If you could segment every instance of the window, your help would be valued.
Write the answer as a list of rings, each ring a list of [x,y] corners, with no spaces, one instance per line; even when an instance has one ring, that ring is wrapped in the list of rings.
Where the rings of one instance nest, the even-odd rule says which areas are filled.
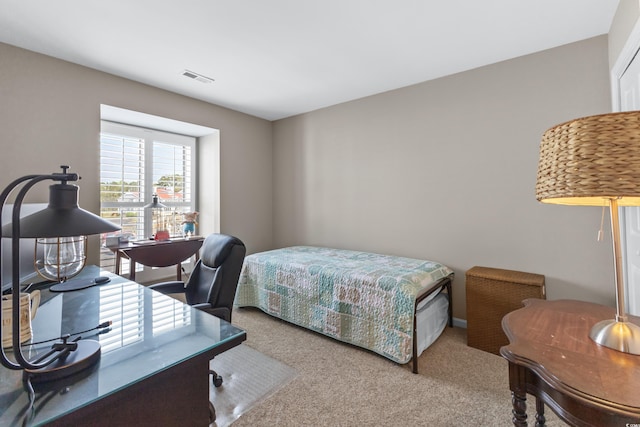
[[[171,236],[182,236],[182,213],[196,211],[195,170],[196,138],[126,125],[103,121],[101,126],[100,145],[100,184],[101,216],[119,224],[122,229],[119,233],[128,235],[132,239],[141,239],[150,238],[158,229],[167,230]],[[114,257],[107,249],[101,258],[101,268],[113,269]],[[147,204],[151,203],[155,194],[165,208],[157,209],[144,208]]]

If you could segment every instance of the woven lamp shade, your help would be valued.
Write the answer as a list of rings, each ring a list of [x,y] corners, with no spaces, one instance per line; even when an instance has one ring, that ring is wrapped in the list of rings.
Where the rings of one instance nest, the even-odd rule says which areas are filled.
[[[540,156],[536,186],[536,197],[540,202],[557,204],[599,206],[608,206],[610,197],[618,199],[618,206],[640,206],[640,111],[598,115],[577,119],[555,126],[544,133],[540,147]]]

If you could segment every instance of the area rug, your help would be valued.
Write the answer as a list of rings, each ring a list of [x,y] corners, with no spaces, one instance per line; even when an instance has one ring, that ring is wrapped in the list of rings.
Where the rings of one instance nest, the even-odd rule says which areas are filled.
[[[256,350],[244,343],[221,354],[211,361],[210,367],[223,377],[223,384],[217,388],[210,383],[210,398],[216,410],[216,420],[210,427],[223,427],[231,424],[254,406],[266,399],[297,376],[296,370],[279,361]]]

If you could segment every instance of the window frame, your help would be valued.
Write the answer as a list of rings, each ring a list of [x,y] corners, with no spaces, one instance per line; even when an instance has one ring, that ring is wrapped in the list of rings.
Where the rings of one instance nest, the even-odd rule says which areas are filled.
[[[128,208],[142,210],[143,225],[142,236],[138,227],[135,239],[152,237],[153,209],[144,209],[144,206],[151,202],[155,190],[153,172],[154,157],[153,152],[154,142],[158,143],[190,147],[190,170],[188,181],[185,176],[183,199],[187,201],[178,202],[174,200],[159,200],[171,211],[193,212],[198,210],[198,190],[197,186],[198,166],[198,138],[129,124],[124,124],[101,119],[99,141],[100,186],[103,182],[102,169],[103,162],[102,141],[103,134],[117,138],[125,138],[140,139],[144,148],[144,154],[143,163],[144,173],[140,175],[143,182],[140,188],[139,197],[136,202],[126,201],[118,202],[111,201],[103,202],[100,193],[100,210],[114,208],[124,210]],[[162,269],[148,267],[137,264],[136,272],[142,273],[141,280],[156,280],[167,274],[162,272],[170,267]],[[104,256],[111,255],[108,250],[101,258],[101,267],[115,272],[115,265],[110,265]],[[127,261],[123,261],[122,273],[127,274],[130,267]],[[188,187],[189,196],[185,195]],[[104,260],[108,264],[102,265]],[[118,221],[122,221],[121,215]]]
[[[153,154],[154,142],[180,146],[190,146],[191,152],[190,189],[190,200],[186,202],[178,202],[161,200],[161,203],[171,209],[185,208],[184,211],[197,211],[197,149],[197,138],[158,130],[101,120],[100,139],[105,134],[120,137],[138,138],[142,140],[145,148],[144,159],[144,182],[142,200],[135,202],[104,202],[100,199],[100,208],[142,208],[151,201],[154,193],[153,165],[154,161]],[[151,209],[144,210],[143,236],[152,236],[152,214]]]

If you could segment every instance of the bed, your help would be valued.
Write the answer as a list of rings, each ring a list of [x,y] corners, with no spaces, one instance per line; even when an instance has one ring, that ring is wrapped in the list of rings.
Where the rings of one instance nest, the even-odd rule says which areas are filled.
[[[402,365],[413,360],[413,372],[418,373],[417,358],[443,331],[446,325],[452,326],[451,295],[452,270],[437,262],[354,251],[308,246],[295,246],[246,256],[240,277],[235,302],[238,307],[256,307],[273,316],[344,342],[368,349]]]

